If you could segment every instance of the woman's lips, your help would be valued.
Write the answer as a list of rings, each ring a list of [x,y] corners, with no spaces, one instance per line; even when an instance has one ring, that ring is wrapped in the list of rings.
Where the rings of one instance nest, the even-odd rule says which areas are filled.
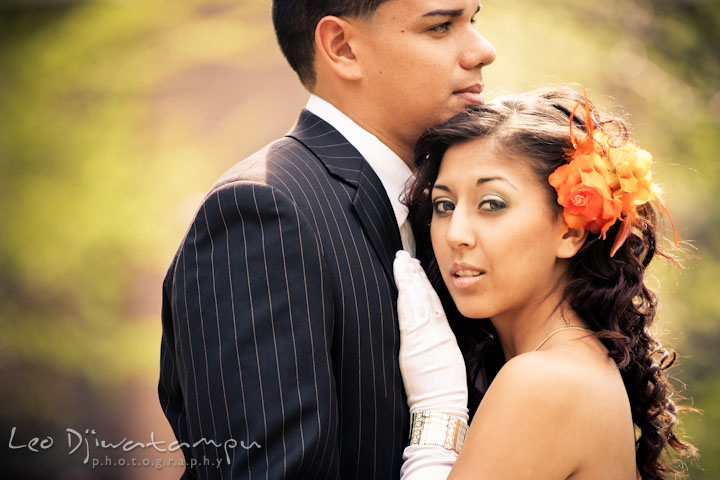
[[[469,264],[459,262],[454,264],[451,270],[451,276],[453,285],[458,289],[463,289],[471,287],[475,285],[483,279],[486,271]]]
[[[466,289],[474,286],[480,282],[485,276],[484,272],[475,276],[459,276],[453,275],[452,280],[453,286],[457,289]]]
[[[482,105],[484,102],[484,97],[482,96],[483,86],[482,84],[476,84],[461,90],[453,92],[455,95],[463,99],[467,103],[471,105]]]

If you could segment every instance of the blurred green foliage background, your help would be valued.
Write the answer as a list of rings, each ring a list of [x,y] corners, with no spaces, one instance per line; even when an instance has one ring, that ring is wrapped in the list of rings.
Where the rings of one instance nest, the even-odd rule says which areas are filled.
[[[161,280],[201,198],[221,171],[290,129],[307,96],[276,47],[267,0],[131,0],[119,1],[3,0],[0,4],[0,385],[0,462],[9,478],[178,478],[181,468],[90,467],[79,453],[68,455],[66,428],[94,430],[96,439],[150,441],[150,433],[168,442],[174,440],[155,395],[159,358]],[[627,116],[639,145],[654,153],[656,177],[664,186],[682,241],[683,270],[658,261],[650,279],[662,299],[657,334],[682,354],[674,375],[689,404],[704,412],[683,416],[680,428],[701,450],[700,466],[689,466],[690,479],[720,479],[720,344],[720,203],[716,199],[720,184],[720,4],[713,0],[608,0],[604,2],[486,0],[478,27],[496,46],[499,60],[485,71],[489,96],[550,84],[585,86],[596,103]],[[54,448],[35,453],[26,448],[10,448],[11,427],[16,427],[14,445],[26,444],[34,437],[54,437]],[[166,459],[179,457],[147,449],[134,456]]]

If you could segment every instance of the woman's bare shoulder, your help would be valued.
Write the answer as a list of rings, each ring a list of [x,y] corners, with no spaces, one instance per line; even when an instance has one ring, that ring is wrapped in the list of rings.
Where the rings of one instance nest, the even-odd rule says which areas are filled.
[[[533,400],[526,408],[562,409],[566,414],[575,411],[584,412],[588,410],[597,411],[597,407],[606,403],[609,397],[625,393],[624,386],[617,370],[610,359],[585,354],[575,355],[562,349],[555,349],[546,351],[530,352],[516,356],[505,364],[496,377],[486,395],[490,400],[495,395],[505,399],[510,396]]]
[[[611,440],[615,433],[607,424],[607,411],[615,409],[622,400],[623,386],[621,378],[614,379],[600,363],[585,359],[569,361],[566,352],[541,351],[522,354],[508,361],[493,381],[474,416],[466,444],[468,451],[464,458],[459,458],[459,472],[476,473],[480,471],[489,478],[525,478],[524,472],[533,472],[538,476],[528,478],[566,478],[582,470],[592,456],[596,455],[601,444]],[[512,457],[513,462],[501,461]],[[466,478],[460,474],[452,478]],[[617,392],[608,394],[608,388]]]
[[[480,478],[513,479],[536,478],[567,478],[581,467],[583,460],[583,453],[572,440],[577,436],[569,434],[569,429],[576,430],[577,421],[582,421],[582,416],[574,413],[573,394],[581,388],[573,375],[560,367],[556,361],[546,355],[533,353],[521,355],[507,362],[492,382],[473,418],[465,444],[451,475],[451,479]]]

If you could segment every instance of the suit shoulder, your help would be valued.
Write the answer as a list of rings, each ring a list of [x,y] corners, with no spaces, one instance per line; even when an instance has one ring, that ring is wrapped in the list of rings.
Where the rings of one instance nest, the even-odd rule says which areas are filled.
[[[283,181],[278,182],[278,177],[282,179],[289,176],[296,177],[299,170],[313,170],[323,167],[316,156],[304,145],[296,139],[289,137],[284,137],[273,142],[237,163],[224,172],[211,188],[210,193],[237,182],[246,182],[271,186],[283,191]]]

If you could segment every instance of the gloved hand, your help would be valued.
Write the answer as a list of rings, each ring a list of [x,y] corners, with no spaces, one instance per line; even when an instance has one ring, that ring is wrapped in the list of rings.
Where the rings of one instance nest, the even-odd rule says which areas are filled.
[[[465,364],[454,335],[449,325],[440,301],[418,261],[404,251],[398,251],[394,263],[394,274],[399,293],[398,298],[399,327],[401,336],[399,363],[411,413],[420,410],[431,410],[435,412],[451,413],[467,421],[468,417],[467,403],[468,397]]]
[[[399,327],[401,336],[399,363],[411,413],[421,410],[452,414],[467,422],[468,417],[467,402],[468,397],[465,364],[454,335],[449,325],[440,300],[426,276],[418,260],[414,259],[406,251],[398,251],[394,263],[394,274],[399,293],[398,298]],[[457,459],[457,452],[435,445],[412,445],[405,448],[403,455],[404,463],[401,470],[401,480],[445,480]]]

